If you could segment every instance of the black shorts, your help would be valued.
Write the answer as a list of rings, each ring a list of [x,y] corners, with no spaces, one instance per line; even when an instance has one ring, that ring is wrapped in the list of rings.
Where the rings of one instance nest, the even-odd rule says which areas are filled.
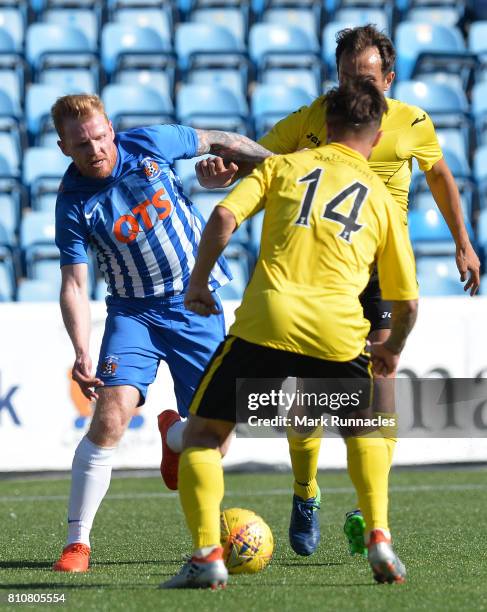
[[[360,385],[362,396],[368,407],[370,403],[372,374],[369,353],[362,353],[354,360],[343,362],[329,361],[287,351],[280,350],[248,342],[235,336],[228,336],[220,345],[209,363],[192,400],[189,411],[192,414],[206,418],[218,419],[235,423],[240,421],[238,410],[241,400],[250,392],[264,393],[276,388],[276,384],[289,377],[308,379],[309,391],[317,384],[325,385],[327,380],[340,383],[340,379],[354,379],[352,384]],[[239,387],[237,395],[237,382],[240,378]]]
[[[375,267],[368,284],[360,296],[360,301],[362,305],[364,313],[364,317],[371,322],[370,332],[382,329],[391,329],[391,315],[392,303],[389,301],[382,300],[381,296],[378,275]]]

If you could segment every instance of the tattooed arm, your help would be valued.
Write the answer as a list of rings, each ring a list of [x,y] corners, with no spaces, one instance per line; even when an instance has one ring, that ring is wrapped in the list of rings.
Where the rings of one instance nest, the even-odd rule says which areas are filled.
[[[396,370],[399,361],[399,357],[405,345],[407,337],[413,328],[417,317],[418,300],[392,301],[392,324],[391,333],[388,339],[382,343],[372,343],[371,348],[372,361],[374,366],[374,373],[384,376],[389,375]]]
[[[257,164],[263,161],[268,157],[272,155],[270,151],[245,136],[235,133],[216,130],[206,130],[196,129],[198,140],[198,146],[197,155],[202,155],[206,153],[210,153],[221,157],[227,160],[237,160],[251,162]]]

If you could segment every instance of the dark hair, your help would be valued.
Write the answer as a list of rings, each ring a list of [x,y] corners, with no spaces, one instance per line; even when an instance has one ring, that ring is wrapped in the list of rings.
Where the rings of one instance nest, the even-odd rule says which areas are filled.
[[[384,96],[368,77],[357,77],[357,78],[327,92],[326,97],[327,121],[345,129],[357,131],[380,124],[383,114],[388,109]]]
[[[336,34],[336,40],[337,44],[336,51],[336,58],[337,70],[339,70],[340,59],[344,53],[356,56],[360,54],[370,47],[377,47],[382,61],[382,74],[385,75],[392,71],[396,57],[396,51],[389,37],[381,32],[373,25],[369,24],[359,27],[343,29]]]

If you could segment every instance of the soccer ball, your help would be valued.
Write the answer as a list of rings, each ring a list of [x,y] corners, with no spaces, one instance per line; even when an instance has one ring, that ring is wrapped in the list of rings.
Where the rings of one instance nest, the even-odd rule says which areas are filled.
[[[273,536],[269,527],[262,518],[253,512],[242,508],[225,509],[221,514],[221,544],[224,550],[223,555],[225,564],[230,574],[249,573],[256,573],[264,569],[270,562],[274,546]]]

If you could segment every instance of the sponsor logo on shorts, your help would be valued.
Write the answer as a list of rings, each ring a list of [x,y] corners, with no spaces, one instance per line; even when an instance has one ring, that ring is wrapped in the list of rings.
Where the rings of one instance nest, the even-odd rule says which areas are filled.
[[[161,175],[161,170],[157,162],[148,157],[146,157],[141,160],[140,165],[144,171],[147,180],[151,182],[157,179]]]
[[[118,363],[119,358],[115,356],[109,355],[103,360],[101,367],[101,374],[104,376],[114,376],[118,367]]]

